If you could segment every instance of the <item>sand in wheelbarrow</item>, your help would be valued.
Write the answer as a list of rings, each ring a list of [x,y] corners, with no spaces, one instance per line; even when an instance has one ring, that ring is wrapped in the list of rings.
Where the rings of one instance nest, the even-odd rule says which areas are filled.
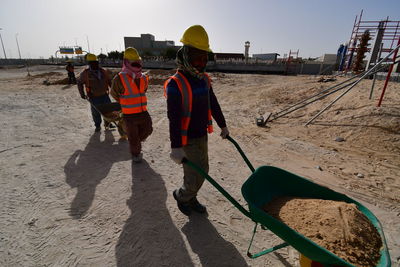
[[[296,231],[350,263],[356,266],[376,266],[380,258],[380,250],[382,246],[382,241],[379,234],[376,229],[364,214],[358,210],[355,204],[329,200],[301,198],[287,197],[280,197],[268,203],[264,206],[264,210],[270,215],[283,222]]]

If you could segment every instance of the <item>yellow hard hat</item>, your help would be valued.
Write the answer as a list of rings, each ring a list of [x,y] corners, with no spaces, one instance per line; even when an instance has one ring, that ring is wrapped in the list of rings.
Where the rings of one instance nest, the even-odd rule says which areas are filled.
[[[185,30],[185,31],[180,41],[185,45],[191,46],[198,49],[209,52],[212,52],[209,46],[209,42],[208,35],[204,28],[200,25],[194,25]]]
[[[133,47],[129,47],[125,49],[124,55],[124,59],[133,60],[131,61],[136,61],[141,60],[141,56],[140,58],[138,51],[134,48]]]
[[[97,56],[93,54],[88,53],[86,56],[86,59],[88,62],[93,61],[98,61]]]

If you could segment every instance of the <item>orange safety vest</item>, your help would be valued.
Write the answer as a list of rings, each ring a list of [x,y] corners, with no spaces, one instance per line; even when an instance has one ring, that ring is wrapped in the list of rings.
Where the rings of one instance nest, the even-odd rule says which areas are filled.
[[[133,114],[142,112],[147,111],[147,98],[145,94],[148,86],[149,78],[148,76],[142,76],[139,80],[139,88],[133,80],[131,76],[130,76],[125,73],[119,72],[119,76],[124,87],[124,92],[119,98],[119,102],[121,106],[122,113],[127,114]]]
[[[166,90],[168,83],[172,79],[176,82],[180,91],[182,99],[182,109],[183,111],[181,123],[181,132],[182,144],[183,146],[187,145],[188,137],[188,130],[190,122],[192,109],[192,89],[190,84],[186,77],[180,72],[177,72],[167,80],[164,84],[164,95],[167,96]],[[213,132],[212,120],[212,116],[210,102],[210,97],[208,92],[208,123],[207,128],[209,134]],[[207,85],[208,91],[211,87],[211,80],[209,76],[205,72],[205,80]]]
[[[88,97],[91,92],[89,77],[89,68],[87,68],[83,71],[85,71],[85,80],[84,82],[87,95],[88,95]],[[106,80],[107,78],[107,74],[105,70],[101,68],[100,71],[101,71],[105,78]],[[108,91],[107,89],[107,93],[108,95]]]

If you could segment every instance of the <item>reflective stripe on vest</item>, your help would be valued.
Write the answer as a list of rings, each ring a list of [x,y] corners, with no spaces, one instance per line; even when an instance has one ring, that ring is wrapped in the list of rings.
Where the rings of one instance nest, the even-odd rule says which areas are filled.
[[[172,79],[176,82],[180,91],[182,99],[182,110],[181,131],[182,144],[183,146],[187,145],[188,139],[188,130],[190,122],[191,117],[192,105],[192,89],[190,84],[186,77],[182,73],[178,72],[169,78],[164,84],[164,93],[166,96],[166,89],[168,82]],[[211,111],[209,90],[208,92],[208,126],[207,124],[208,134],[213,132]],[[208,90],[211,88],[210,77],[206,74],[206,78],[205,78]]]
[[[148,78],[143,77],[139,79],[139,88],[130,76],[125,73],[120,72],[119,76],[124,87],[124,93],[120,95],[119,100],[120,106],[121,104],[122,113],[127,114],[141,113],[142,112],[147,111],[147,98],[145,94],[146,89],[148,84]]]

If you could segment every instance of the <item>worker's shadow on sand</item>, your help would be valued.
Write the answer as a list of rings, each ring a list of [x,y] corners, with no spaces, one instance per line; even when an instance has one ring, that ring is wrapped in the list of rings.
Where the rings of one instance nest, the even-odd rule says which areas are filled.
[[[194,253],[198,255],[202,266],[249,266],[234,245],[222,238],[206,216],[195,213],[189,217],[189,221],[183,226],[182,231],[186,236]]]
[[[69,84],[65,85],[62,87],[60,88],[63,90],[68,89],[74,86],[73,84]]]
[[[162,177],[152,169],[150,165],[144,160],[139,164],[132,164],[132,194],[127,204],[131,211],[131,213],[122,230],[116,248],[116,254],[117,266],[123,267],[128,266],[193,266],[193,264],[180,233],[174,224],[166,205],[167,191]]]
[[[105,136],[104,141],[100,141],[101,133],[95,133],[90,137],[89,141],[84,150],[77,150],[71,155],[64,167],[64,171],[66,175],[66,183],[73,188],[77,187],[77,193],[71,204],[70,212],[70,216],[76,219],[78,219],[85,215],[92,203],[94,198],[97,185],[108,175],[112,166],[116,162],[123,161],[131,159],[128,148],[128,144],[125,142],[116,143],[113,134],[109,131],[105,131]]]

